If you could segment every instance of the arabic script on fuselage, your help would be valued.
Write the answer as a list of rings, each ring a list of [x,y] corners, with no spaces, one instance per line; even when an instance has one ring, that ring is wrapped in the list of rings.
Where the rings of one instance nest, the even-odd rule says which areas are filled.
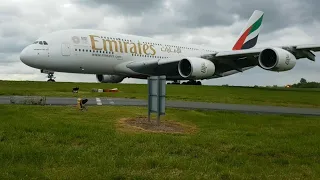
[[[181,53],[181,49],[182,48],[178,47],[164,46],[166,47],[162,47],[161,50],[162,52],[175,53]]]

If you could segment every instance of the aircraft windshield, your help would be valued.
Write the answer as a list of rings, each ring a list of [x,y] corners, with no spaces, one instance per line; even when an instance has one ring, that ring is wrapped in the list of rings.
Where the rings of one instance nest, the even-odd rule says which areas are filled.
[[[45,41],[35,41],[33,44],[48,45],[49,44]]]

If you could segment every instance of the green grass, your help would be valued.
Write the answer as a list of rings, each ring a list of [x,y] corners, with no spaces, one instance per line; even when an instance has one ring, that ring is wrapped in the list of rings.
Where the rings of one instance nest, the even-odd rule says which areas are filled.
[[[199,101],[207,102],[224,103],[246,104],[267,105],[287,106],[298,107],[320,107],[320,89],[301,89],[279,88],[261,88],[239,87],[207,86],[170,85],[167,85],[167,100]],[[65,83],[61,82],[57,83],[20,81],[0,81],[0,95],[39,95],[48,96],[71,97],[119,97],[139,99],[147,99],[147,85],[139,84],[114,84],[92,83]],[[94,88],[100,88],[104,89],[111,88],[117,88],[122,92],[114,93],[95,93],[90,91]],[[71,91],[74,86],[79,86],[80,90],[79,94],[73,94]]]
[[[167,115],[163,118],[197,126],[198,131],[194,134],[182,135],[145,133],[141,132],[127,133],[116,129],[116,123],[120,118],[146,115],[146,109],[139,107],[114,107],[102,106],[89,107],[88,112],[80,112],[71,106],[40,106],[0,105],[0,179],[160,179],[320,179],[320,117],[315,117],[268,115],[250,115],[235,113],[182,110],[167,109]]]

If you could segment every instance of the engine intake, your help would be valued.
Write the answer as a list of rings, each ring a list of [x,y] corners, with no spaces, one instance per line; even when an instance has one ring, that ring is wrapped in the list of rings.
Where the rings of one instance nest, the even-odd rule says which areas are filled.
[[[115,75],[98,75],[97,73],[96,77],[99,82],[104,83],[119,83],[126,77]]]
[[[181,77],[188,79],[205,79],[212,76],[213,75],[215,71],[215,67],[214,63],[206,59],[194,57],[189,57],[191,58],[185,58],[180,61],[178,65],[178,70]]]
[[[188,59],[184,59],[180,61],[179,68],[180,71],[179,72],[181,76],[185,77],[189,77],[191,75],[192,71],[192,66],[190,62],[191,61],[186,60]]]
[[[266,48],[260,53],[259,58],[259,66],[264,69],[266,70],[273,71],[285,71],[290,70],[294,67],[296,63],[296,59],[294,55],[288,51],[285,50],[280,48]]]

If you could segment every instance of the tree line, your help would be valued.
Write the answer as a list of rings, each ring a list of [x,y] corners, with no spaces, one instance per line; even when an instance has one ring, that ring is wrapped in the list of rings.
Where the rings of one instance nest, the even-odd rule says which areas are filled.
[[[301,78],[300,82],[295,84],[292,84],[291,87],[296,88],[320,88],[320,83],[318,82],[307,82],[307,80],[303,78]]]

